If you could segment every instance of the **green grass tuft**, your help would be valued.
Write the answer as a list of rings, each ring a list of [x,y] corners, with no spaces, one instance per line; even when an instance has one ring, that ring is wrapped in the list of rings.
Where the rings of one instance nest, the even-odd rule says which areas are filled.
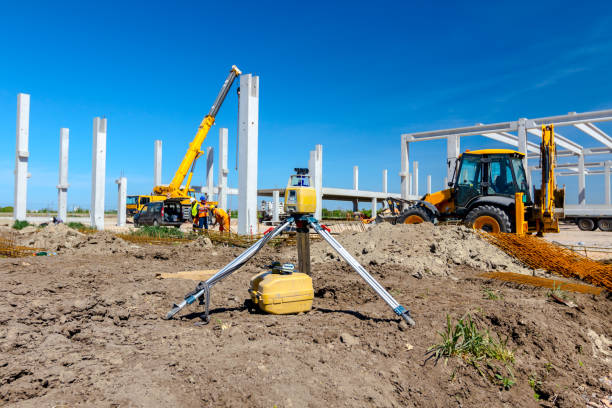
[[[84,224],[80,222],[69,222],[65,224],[70,228],[77,230],[84,233],[97,231],[96,230],[96,229],[90,226]]]
[[[185,238],[185,235],[180,229],[172,227],[157,226],[143,226],[138,229],[132,232],[132,235],[141,236],[145,236],[155,238]]]
[[[28,226],[33,225],[28,222],[24,220],[16,220],[12,226],[13,229],[20,230]]]

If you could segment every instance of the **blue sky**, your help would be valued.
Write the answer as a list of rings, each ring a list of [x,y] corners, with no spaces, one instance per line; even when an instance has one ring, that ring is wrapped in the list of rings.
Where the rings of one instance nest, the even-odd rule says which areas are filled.
[[[352,166],[360,166],[360,189],[380,190],[382,169],[389,169],[389,190],[399,192],[400,134],[442,128],[612,108],[612,7],[609,2],[299,2],[101,2],[19,2],[3,3],[0,15],[0,135],[6,148],[0,151],[0,205],[12,205],[15,138],[16,96],[19,92],[31,93],[29,208],[56,207],[60,127],[70,127],[69,203],[89,207],[91,171],[92,122],[95,115],[108,118],[106,208],[116,207],[116,177],[127,176],[129,194],[150,192],[153,182],[153,147],[155,139],[163,140],[163,182],[169,182],[200,122],[209,109],[232,63],[260,77],[259,187],[283,187],[292,168],[307,165],[308,151],[323,143],[324,186],[352,187]],[[433,189],[443,188],[445,149],[444,142],[414,143],[410,160],[419,160],[422,187],[427,174],[433,175]],[[230,185],[237,186],[235,166],[237,103],[234,87],[204,145],[217,148],[218,127],[229,127],[230,153]],[[587,176],[587,200],[603,202],[603,176]],[[477,136],[462,139],[462,149],[500,145]],[[564,177],[569,202],[576,202],[576,177]],[[598,143],[583,136],[574,139],[585,146],[594,146]],[[194,184],[202,183],[204,165],[200,163]],[[612,135],[612,123],[600,126]],[[574,129],[566,129],[564,136],[578,135]],[[325,203],[331,209],[342,204]],[[600,156],[588,160],[612,159]]]

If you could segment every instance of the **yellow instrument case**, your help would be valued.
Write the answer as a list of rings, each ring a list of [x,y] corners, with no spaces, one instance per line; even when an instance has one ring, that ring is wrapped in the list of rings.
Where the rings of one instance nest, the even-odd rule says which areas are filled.
[[[257,274],[251,279],[249,292],[253,303],[258,306],[260,310],[267,313],[274,314],[294,314],[311,310],[314,296],[313,286],[311,277],[306,274],[297,272],[290,272],[294,265],[284,264],[282,270],[279,268]],[[288,265],[292,266],[289,268],[285,267]]]

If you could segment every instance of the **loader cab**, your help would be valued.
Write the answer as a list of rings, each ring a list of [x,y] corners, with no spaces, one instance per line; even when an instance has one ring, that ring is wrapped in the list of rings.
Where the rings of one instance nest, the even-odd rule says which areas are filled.
[[[520,192],[524,193],[524,199],[525,203],[531,202],[525,170],[522,161],[524,154],[512,150],[500,149],[485,149],[487,150],[467,151],[462,154],[459,160],[454,186],[455,190],[455,204],[458,212],[468,211],[474,202],[488,200],[484,197],[490,197],[489,200],[496,201],[503,205],[510,205],[514,202],[515,193]]]

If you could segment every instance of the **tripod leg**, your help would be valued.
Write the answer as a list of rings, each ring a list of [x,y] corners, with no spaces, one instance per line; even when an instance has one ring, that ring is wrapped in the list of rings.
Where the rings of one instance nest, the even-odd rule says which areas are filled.
[[[197,285],[196,289],[188,294],[183,301],[174,305],[170,312],[169,311],[165,319],[171,319],[177,313],[186,306],[192,303],[203,295],[207,295],[206,304],[206,319],[208,314],[208,296],[211,287],[241,267],[262,248],[270,240],[279,234],[293,222],[293,218],[290,217],[283,223],[267,234],[219,271],[205,282],[201,282]]]
[[[321,226],[315,218],[308,218],[309,223],[321,237],[329,243],[336,251],[366,282],[389,306],[396,314],[404,319],[408,325],[413,326],[416,324],[410,315],[410,312],[397,302],[365,269],[359,262],[342,247],[342,245],[325,230]]]

